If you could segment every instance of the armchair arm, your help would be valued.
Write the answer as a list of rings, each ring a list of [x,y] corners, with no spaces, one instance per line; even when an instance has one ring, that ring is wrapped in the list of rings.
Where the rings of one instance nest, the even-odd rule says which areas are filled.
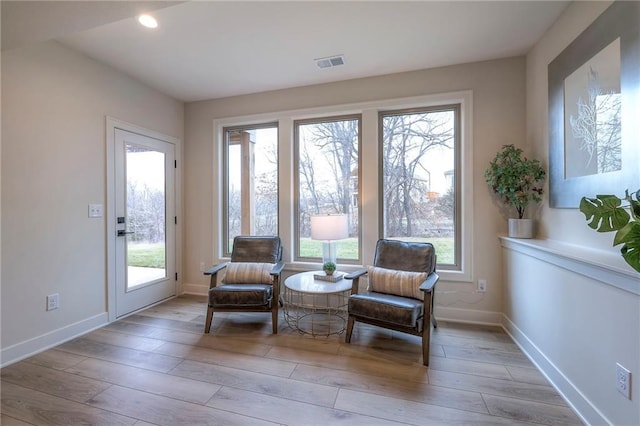
[[[356,294],[358,293],[359,285],[359,278],[367,273],[369,271],[365,268],[356,271],[352,273],[345,275],[345,279],[353,280],[352,282],[351,295]]]
[[[216,287],[217,283],[217,273],[221,270],[225,268],[226,268],[229,263],[230,262],[226,262],[219,264],[209,269],[204,272],[204,275],[211,275],[210,284],[209,289]]]
[[[280,275],[285,266],[284,262],[277,262],[273,267],[270,273],[272,276]]]
[[[363,269],[358,270],[344,276],[345,279],[353,280],[360,277],[368,272],[369,271],[365,268],[361,268]]]
[[[436,283],[438,282],[439,278],[438,274],[434,272],[432,272],[432,273],[428,275],[424,282],[420,285],[419,290],[426,292],[431,292],[433,289]]]
[[[279,292],[280,294],[280,281],[281,273],[285,265],[284,262],[280,261],[274,265],[270,273],[273,279],[273,291],[275,303],[279,303],[280,299]]]
[[[226,267],[228,267],[227,266],[229,262],[226,262],[216,265],[209,269],[204,272],[205,275],[213,275],[215,274]]]

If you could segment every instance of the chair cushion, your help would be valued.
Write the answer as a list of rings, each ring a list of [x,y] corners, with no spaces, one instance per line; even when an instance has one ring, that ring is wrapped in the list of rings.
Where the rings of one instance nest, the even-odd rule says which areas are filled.
[[[227,284],[221,286],[215,287],[209,290],[209,305],[215,307],[225,307],[240,306],[244,307],[251,306],[264,306],[270,304],[272,298],[273,290],[272,286],[267,284]]]
[[[372,320],[383,321],[402,326],[409,327],[418,327],[418,320],[422,315],[422,311],[423,303],[417,300],[388,294],[384,294],[371,292],[366,293],[351,295],[348,302],[348,310],[350,315],[372,319]]]
[[[226,268],[226,273],[222,283],[231,284],[272,284],[272,277],[270,274],[273,268],[274,264],[268,263],[240,262],[230,262]]]
[[[419,290],[420,285],[424,282],[428,275],[426,272],[413,272],[389,269],[371,266],[368,268],[369,290],[371,291],[401,296],[410,297],[421,300],[424,300],[423,292]]]

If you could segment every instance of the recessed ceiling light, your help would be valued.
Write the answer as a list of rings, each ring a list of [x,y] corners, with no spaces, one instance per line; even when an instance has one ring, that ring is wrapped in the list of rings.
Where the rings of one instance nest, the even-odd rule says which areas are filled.
[[[137,17],[138,21],[141,25],[142,25],[148,28],[156,28],[158,27],[158,23],[156,19],[152,16],[150,15],[144,14]]]

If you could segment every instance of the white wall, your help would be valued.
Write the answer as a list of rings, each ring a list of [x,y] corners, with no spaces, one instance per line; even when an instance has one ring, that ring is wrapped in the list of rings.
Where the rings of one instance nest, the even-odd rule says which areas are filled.
[[[87,217],[88,203],[106,203],[105,116],[111,116],[183,140],[184,105],[139,83],[117,71],[79,54],[55,42],[48,42],[2,52],[2,203],[1,250],[2,254],[1,329],[2,364],[11,360],[6,357],[22,356],[24,351],[43,349],[43,345],[59,343],[59,339],[104,323],[107,306],[105,218],[91,219]],[[59,293],[61,307],[57,310],[45,312],[45,296],[52,293]]]
[[[208,285],[199,268],[199,262],[213,263],[214,213],[213,185],[218,184],[219,170],[214,160],[213,120],[220,118],[468,90],[474,91],[474,198],[473,279],[486,278],[489,283],[488,293],[477,294],[473,283],[440,282],[435,312],[463,320],[491,321],[504,311],[505,325],[590,423],[640,424],[640,350],[640,296],[522,251],[506,248],[502,252],[496,235],[506,232],[506,219],[498,215],[481,173],[500,146],[509,142],[524,147],[538,158],[547,159],[547,64],[604,10],[609,3],[579,2],[572,4],[525,58],[513,58],[341,82],[188,104],[185,111],[181,103],[156,92],[119,73],[53,42],[2,52],[1,247],[1,347],[4,356],[16,347],[37,349],[67,333],[81,332],[106,321],[105,219],[87,219],[87,203],[105,203],[105,116],[109,115],[184,140],[184,206],[185,216],[184,257],[185,282],[197,287]],[[540,212],[540,237],[556,241],[570,253],[572,245],[600,249],[599,261],[619,269],[618,250],[610,247],[611,235],[591,232],[578,210],[550,209],[545,201]],[[615,361],[633,370],[634,401],[626,401],[614,388]],[[61,309],[45,312],[45,295],[60,292]]]
[[[505,294],[504,301],[505,325],[590,424],[609,423],[623,425],[640,424],[640,291],[640,276],[621,260],[619,248],[611,248],[613,234],[599,234],[587,227],[583,214],[576,209],[550,209],[546,199],[541,210],[541,237],[547,241],[531,242],[543,247],[549,244],[560,248],[540,257],[509,248],[505,248]],[[548,98],[547,65],[605,9],[610,2],[574,2],[570,6],[527,56],[527,140],[530,150],[539,158],[548,158]],[[615,365],[618,361],[633,372],[633,401],[627,400],[615,390]],[[584,275],[584,270],[598,264],[599,275]],[[569,264],[560,266],[554,262],[564,262],[567,255],[576,257]],[[632,292],[613,285],[625,282]]]
[[[212,263],[214,254],[213,242],[220,237],[214,233],[215,210],[220,208],[213,199],[214,185],[219,185],[220,173],[213,145],[213,120],[222,118],[398,98],[402,98],[467,90],[473,90],[473,180],[474,202],[472,211],[475,227],[473,234],[473,280],[481,277],[489,280],[488,292],[483,294],[475,292],[475,284],[441,281],[436,298],[436,315],[461,320],[499,323],[502,317],[501,258],[497,234],[506,232],[506,219],[499,216],[497,206],[493,205],[487,186],[482,176],[487,164],[498,149],[505,144],[524,145],[525,131],[525,63],[522,57],[346,81],[187,104],[185,116],[185,161],[188,167],[185,171],[185,210],[187,214],[184,249],[185,289],[201,289],[208,284],[199,269],[199,262]],[[377,163],[364,159],[363,168],[378,168]],[[379,236],[364,234],[364,239],[375,241]],[[365,139],[362,144],[377,144],[376,140]],[[286,180],[281,180],[281,186],[293,184]],[[378,196],[363,193],[364,198]],[[286,249],[291,250],[290,243],[285,241]],[[365,259],[373,255],[365,252]],[[292,155],[290,149],[283,155]]]

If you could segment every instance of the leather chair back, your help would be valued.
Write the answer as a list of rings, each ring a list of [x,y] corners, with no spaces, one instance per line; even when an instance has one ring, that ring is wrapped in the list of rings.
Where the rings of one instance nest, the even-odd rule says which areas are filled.
[[[435,271],[436,265],[435,249],[431,243],[407,242],[393,240],[381,239],[377,242],[374,260],[374,266],[383,268],[416,272],[425,272],[430,273]]]
[[[270,263],[276,263],[280,261],[282,257],[282,250],[280,238],[276,236],[272,237],[256,236],[236,236],[234,239],[232,255],[231,256],[231,262],[247,262]]]

